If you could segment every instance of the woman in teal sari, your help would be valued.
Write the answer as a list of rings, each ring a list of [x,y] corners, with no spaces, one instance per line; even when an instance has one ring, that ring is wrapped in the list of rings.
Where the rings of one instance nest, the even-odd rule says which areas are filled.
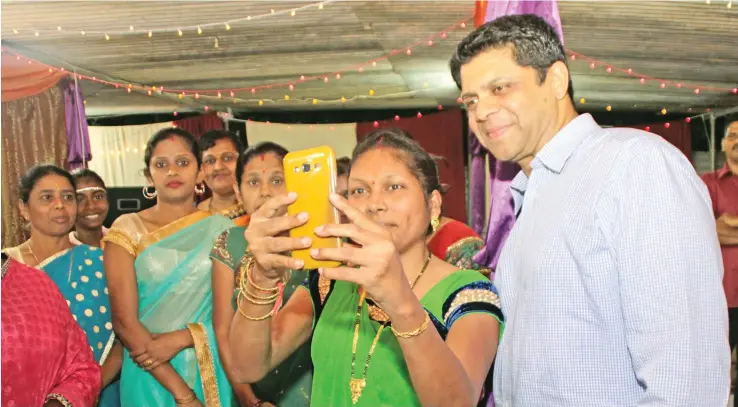
[[[102,367],[103,391],[100,397],[100,407],[119,407],[119,394],[117,382],[111,384],[120,371],[122,352],[121,346],[116,342],[112,326],[107,284],[102,260],[103,252],[98,248],[85,245],[74,246],[69,240],[68,235],[75,223],[77,212],[77,199],[74,180],[68,172],[51,165],[40,165],[29,170],[21,180],[19,189],[21,197],[19,205],[22,215],[31,225],[31,238],[17,247],[6,249],[5,253],[19,262],[44,271],[58,287],[69,306],[75,320],[84,331],[95,358]]]
[[[157,198],[156,206],[138,213],[124,215],[115,221],[105,239],[105,266],[110,284],[110,298],[113,315],[113,324],[126,350],[121,376],[121,405],[125,407],[163,407],[179,405],[191,407],[231,407],[234,402],[233,391],[221,366],[211,322],[212,306],[210,276],[211,262],[208,256],[217,237],[234,223],[228,218],[197,210],[193,202],[195,187],[198,181],[200,155],[195,138],[181,129],[171,128],[159,131],[149,141],[145,153],[146,175],[151,185],[144,188],[144,195],[150,199]]]
[[[230,366],[230,352],[228,344],[228,335],[231,322],[236,311],[237,293],[237,279],[246,263],[244,256],[247,246],[244,236],[245,226],[238,226],[228,230],[219,237],[211,254],[213,260],[213,319],[222,359],[226,366]],[[239,399],[244,407],[274,406],[305,407],[309,406],[312,383],[312,366],[310,358],[310,345],[306,344],[296,351],[292,356],[270,371],[266,377],[250,387],[246,385],[235,390]],[[248,148],[241,156],[235,169],[242,201],[247,214],[253,213],[271,197],[285,195],[284,175],[282,161],[288,150],[269,141]],[[306,278],[308,274],[301,269],[293,272],[284,289],[284,301],[285,303]]]

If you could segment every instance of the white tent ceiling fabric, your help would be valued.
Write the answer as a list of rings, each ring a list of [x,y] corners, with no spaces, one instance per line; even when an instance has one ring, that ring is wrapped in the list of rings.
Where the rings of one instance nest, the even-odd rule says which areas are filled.
[[[356,144],[356,123],[332,124],[315,124],[311,125],[303,124],[284,124],[247,121],[247,139],[250,146],[266,141],[270,141],[281,145],[290,151],[295,151],[325,145],[332,147],[336,153],[337,157],[350,156]]]

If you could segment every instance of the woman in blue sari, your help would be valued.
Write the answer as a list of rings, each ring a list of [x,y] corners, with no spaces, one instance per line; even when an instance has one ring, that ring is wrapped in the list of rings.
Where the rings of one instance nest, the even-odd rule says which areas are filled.
[[[193,200],[199,172],[200,156],[196,140],[188,132],[172,128],[159,131],[149,141],[145,153],[146,175],[150,185],[144,188],[144,196],[157,200],[156,206],[138,213],[123,215],[113,224],[105,239],[105,266],[110,282],[110,297],[113,314],[113,324],[130,357],[124,359],[121,377],[121,405],[125,407],[168,406],[209,407],[232,406],[235,402],[232,388],[221,366],[211,322],[212,310],[212,297],[209,253],[217,237],[234,224],[227,217],[196,210]]]
[[[102,367],[103,391],[100,398],[100,407],[119,407],[119,394],[117,382],[112,383],[120,370],[122,360],[122,347],[116,343],[112,325],[107,284],[103,266],[103,252],[98,248],[85,245],[74,246],[69,240],[68,235],[75,223],[77,212],[77,199],[74,180],[68,172],[51,165],[40,165],[29,170],[21,180],[19,207],[23,217],[31,224],[31,238],[17,247],[6,249],[5,253],[19,262],[46,272],[62,293],[75,319],[85,333],[95,358]]]

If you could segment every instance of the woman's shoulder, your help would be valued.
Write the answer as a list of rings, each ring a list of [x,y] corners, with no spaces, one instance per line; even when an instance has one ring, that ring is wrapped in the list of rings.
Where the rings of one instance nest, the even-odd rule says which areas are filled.
[[[210,257],[228,266],[231,270],[235,270],[237,266],[241,261],[245,253],[247,247],[247,243],[244,235],[245,227],[241,226],[234,226],[223,231],[218,237],[211,252]]]
[[[118,245],[135,257],[137,256],[139,247],[141,240],[148,232],[138,212],[120,215],[113,223],[108,233],[104,237],[102,241],[103,245],[110,243]]]

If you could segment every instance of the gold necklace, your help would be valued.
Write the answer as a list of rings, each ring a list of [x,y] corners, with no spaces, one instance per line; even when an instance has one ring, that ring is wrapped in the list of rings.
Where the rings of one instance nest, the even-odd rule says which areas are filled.
[[[38,266],[40,263],[34,252],[32,248],[31,240],[29,239],[27,247],[29,252],[33,257],[36,262],[36,266]]]
[[[383,331],[389,322],[387,321],[381,324],[369,350],[365,363],[363,373],[361,378],[355,378],[355,371],[357,351],[357,347],[359,336],[361,310],[366,296],[366,291],[362,290],[356,312],[355,324],[352,348],[351,377],[349,384],[353,404],[357,404],[366,385],[367,374],[371,359],[373,353]],[[419,273],[411,284],[411,289],[413,289],[427,268],[431,258],[430,251],[422,268]]]

